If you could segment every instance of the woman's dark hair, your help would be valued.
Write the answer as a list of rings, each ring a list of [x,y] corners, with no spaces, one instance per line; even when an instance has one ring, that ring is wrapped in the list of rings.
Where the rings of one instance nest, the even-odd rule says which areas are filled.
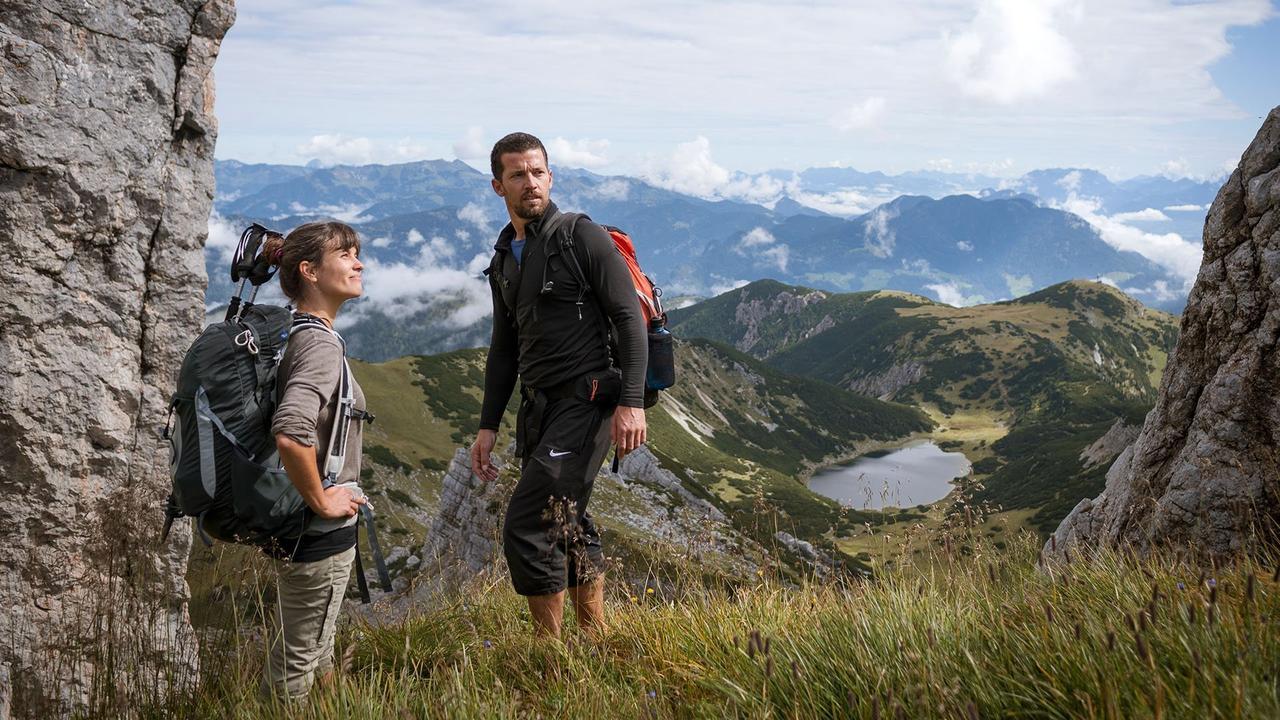
[[[301,300],[303,286],[299,265],[305,261],[316,267],[320,266],[326,253],[332,250],[343,250],[354,249],[358,255],[361,245],[357,232],[347,224],[335,221],[323,221],[304,224],[294,229],[286,236],[273,235],[268,237],[261,252],[280,268],[278,274],[282,291],[291,301]]]
[[[544,158],[544,162],[549,163],[547,152],[543,144],[536,136],[521,132],[517,132],[506,135],[495,144],[491,152],[491,169],[494,179],[501,180],[503,168],[501,159],[502,155],[510,153],[523,153],[529,150],[536,149],[540,150]]]

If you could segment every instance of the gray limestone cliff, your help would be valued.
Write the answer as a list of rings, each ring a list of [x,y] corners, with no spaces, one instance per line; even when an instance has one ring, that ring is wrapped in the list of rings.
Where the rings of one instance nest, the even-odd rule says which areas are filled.
[[[184,572],[190,539],[185,527],[163,548],[157,542],[168,485],[167,452],[158,433],[182,354],[200,328],[205,280],[202,252],[213,191],[213,64],[222,38],[234,19],[233,0],[124,0],[90,3],[70,0],[8,1],[0,5],[0,241],[6,253],[0,283],[0,469],[7,504],[0,516],[0,604],[4,609],[0,658],[0,715],[46,717],[141,702],[195,676],[195,643],[187,617]]]
[[[1183,316],[1178,344],[1170,357],[1157,400],[1136,441],[1122,453],[1108,471],[1105,491],[1096,499],[1082,501],[1062,523],[1045,549],[1049,557],[1061,557],[1077,548],[1122,547],[1144,552],[1166,548],[1205,558],[1228,560],[1250,550],[1255,541],[1274,542],[1280,515],[1280,367],[1277,341],[1280,336],[1280,107],[1273,110],[1210,207],[1204,231],[1202,264]]]

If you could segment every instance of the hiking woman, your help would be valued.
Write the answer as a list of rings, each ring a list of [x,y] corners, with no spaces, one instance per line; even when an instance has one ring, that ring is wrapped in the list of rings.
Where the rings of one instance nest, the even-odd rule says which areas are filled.
[[[332,326],[343,303],[362,294],[360,240],[354,229],[340,222],[314,222],[302,225],[285,236],[268,237],[262,252],[277,265],[281,288],[294,306],[295,324],[301,317],[324,326],[292,331],[279,366],[277,380],[279,403],[271,424],[279,455],[289,478],[316,517],[336,529],[321,533],[310,531],[296,538],[275,538],[266,550],[274,559],[279,574],[277,607],[262,687],[263,694],[299,698],[307,694],[317,677],[323,682],[332,674],[336,622],[347,587],[356,551],[357,527],[353,521],[364,498],[341,484],[358,480],[360,470],[362,422],[351,422],[346,441],[346,458],[335,484],[322,488],[321,474],[338,403],[344,364],[344,345]],[[356,416],[363,417],[365,397],[352,376]]]

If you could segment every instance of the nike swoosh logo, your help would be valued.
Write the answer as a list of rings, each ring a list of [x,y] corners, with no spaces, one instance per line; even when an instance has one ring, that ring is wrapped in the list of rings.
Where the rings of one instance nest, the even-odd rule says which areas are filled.
[[[561,451],[549,450],[548,455],[552,458],[557,458],[573,454],[572,451]]]

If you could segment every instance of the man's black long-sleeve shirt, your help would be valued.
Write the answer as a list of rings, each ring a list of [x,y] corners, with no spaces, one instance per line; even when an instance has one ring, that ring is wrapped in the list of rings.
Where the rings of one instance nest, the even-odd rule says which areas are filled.
[[[627,266],[605,229],[583,217],[574,225],[573,252],[590,287],[582,288],[572,267],[573,260],[561,246],[557,236],[567,231],[570,220],[561,216],[555,205],[550,203],[543,216],[525,225],[526,243],[519,265],[509,248],[516,232],[509,223],[499,235],[489,277],[493,300],[493,329],[487,361],[480,428],[497,430],[518,377],[531,388],[557,387],[586,373],[608,368],[610,360],[605,318],[612,322],[623,383],[620,405],[643,408],[647,348],[643,318]],[[557,226],[544,236],[543,227]]]

